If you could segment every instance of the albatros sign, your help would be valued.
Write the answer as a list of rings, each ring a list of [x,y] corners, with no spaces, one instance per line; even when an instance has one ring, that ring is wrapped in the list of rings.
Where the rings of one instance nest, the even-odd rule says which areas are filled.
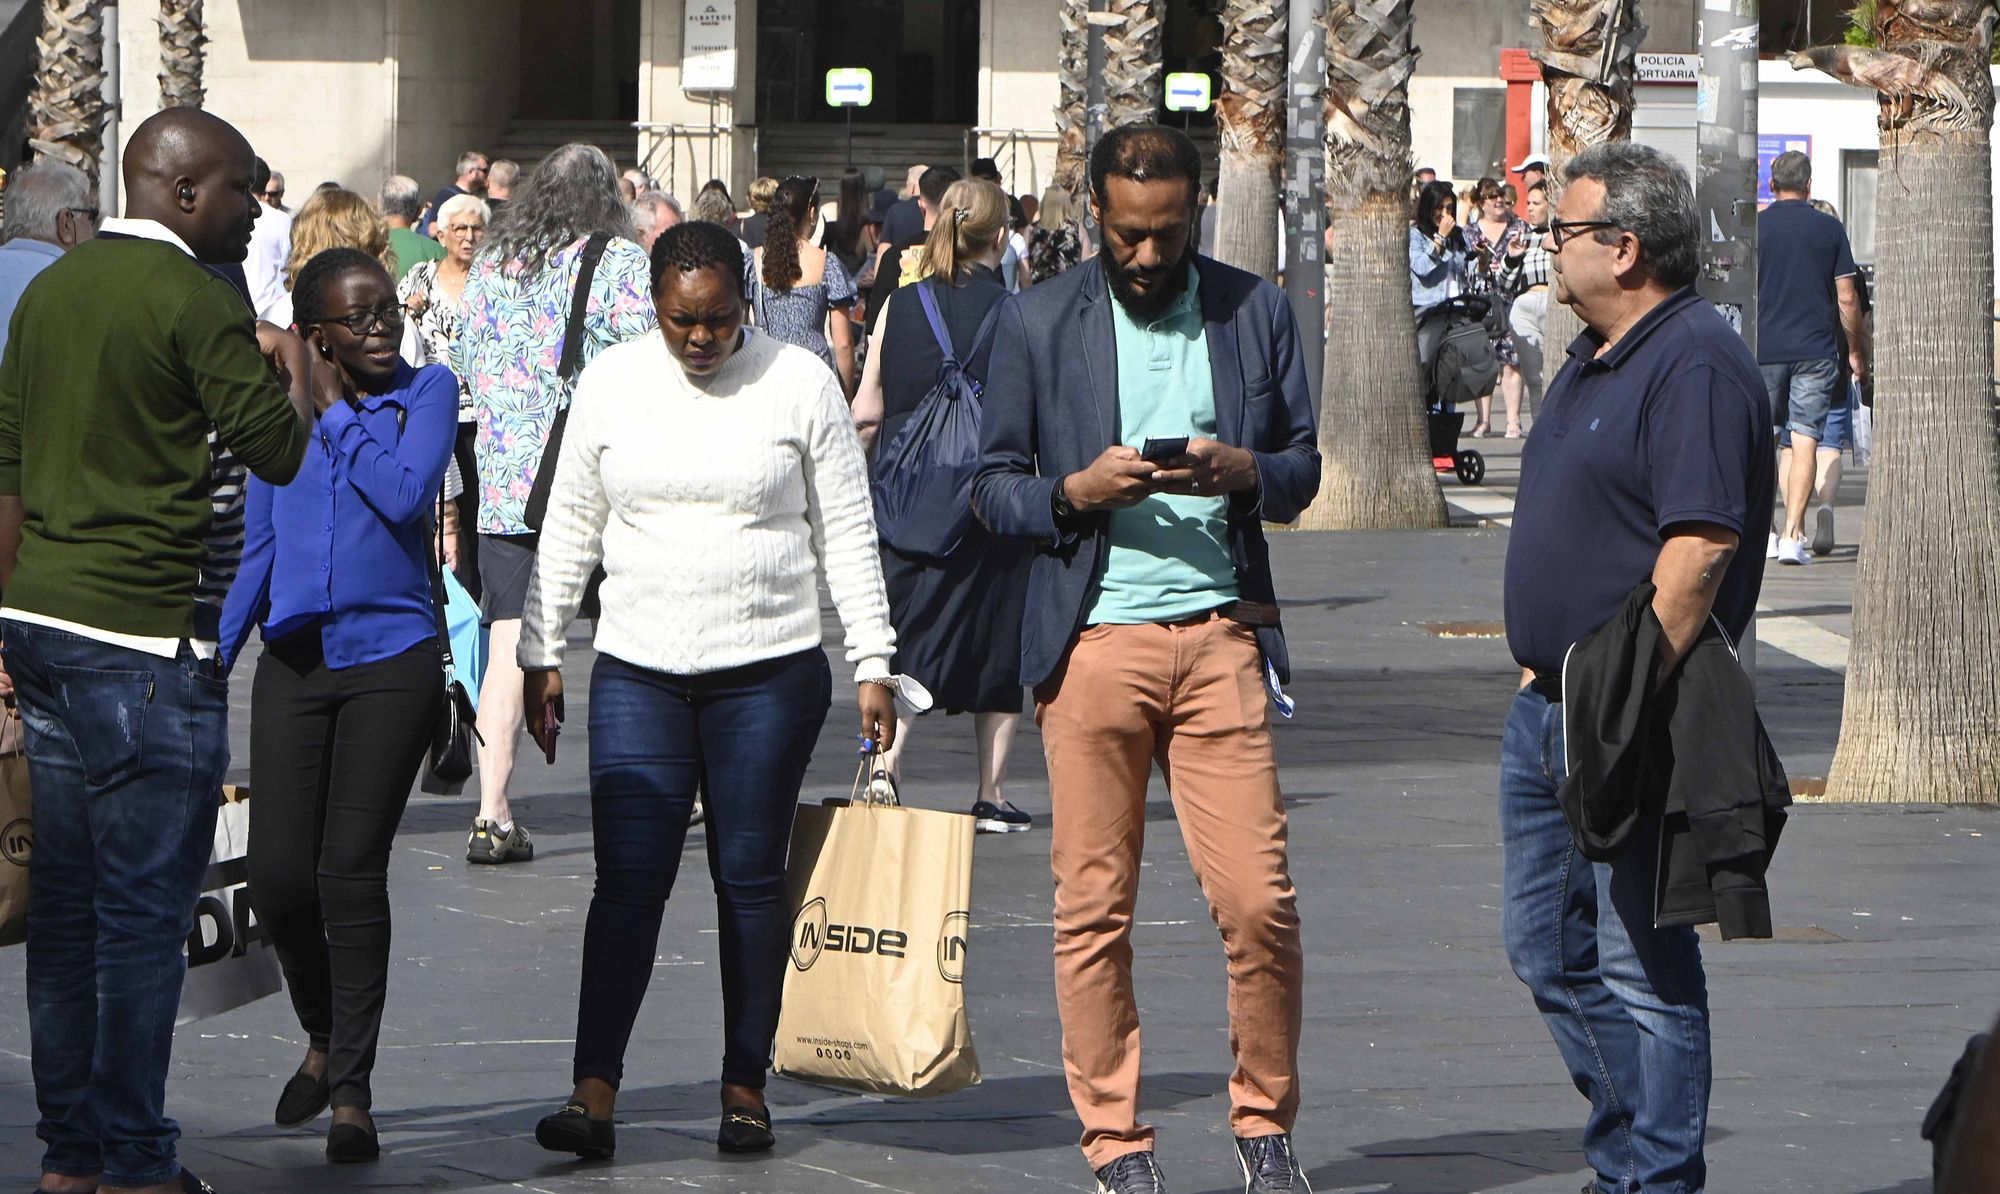
[[[736,87],[737,61],[736,39],[737,0],[686,0],[680,85],[684,91],[730,91]]]

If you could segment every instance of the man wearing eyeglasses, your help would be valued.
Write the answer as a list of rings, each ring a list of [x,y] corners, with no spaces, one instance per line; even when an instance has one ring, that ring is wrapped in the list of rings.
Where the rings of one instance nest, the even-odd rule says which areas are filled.
[[[457,176],[454,183],[441,189],[434,198],[420,230],[426,236],[435,238],[437,234],[434,225],[436,215],[447,201],[461,194],[484,196],[491,167],[487,155],[473,150],[460,154],[456,164]]]
[[[1621,616],[1648,579],[1660,634],[1653,659],[1633,663],[1637,683],[1665,687],[1713,618],[1734,643],[1748,624],[1764,571],[1762,553],[1737,550],[1745,535],[1761,537],[1775,496],[1770,413],[1757,363],[1744,342],[1696,291],[1699,221],[1686,173],[1657,149],[1611,142],[1570,159],[1550,238],[1554,292],[1584,323],[1527,439],[1504,583],[1509,646],[1523,670],[1503,739],[1499,801],[1504,851],[1504,939],[1515,972],[1528,986],[1579,1088],[1592,1102],[1583,1148],[1595,1175],[1587,1191],[1689,1194],[1705,1188],[1704,1142],[1711,1070],[1706,984],[1696,933],[1691,926],[1656,928],[1654,910],[1661,835],[1658,811],[1646,811],[1611,862],[1590,862],[1579,853],[1558,796],[1579,748],[1566,734],[1564,692],[1571,647]],[[1596,709],[1570,709],[1580,736],[1596,723]]]
[[[9,187],[4,221],[0,223],[0,353],[4,353],[12,314],[28,284],[67,250],[93,237],[97,229],[98,210],[89,204],[89,179],[78,169],[48,157],[15,174]]]

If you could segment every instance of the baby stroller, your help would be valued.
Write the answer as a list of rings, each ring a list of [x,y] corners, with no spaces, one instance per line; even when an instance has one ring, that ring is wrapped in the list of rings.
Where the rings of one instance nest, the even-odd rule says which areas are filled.
[[[1426,309],[1417,314],[1417,344],[1425,387],[1429,441],[1434,467],[1439,474],[1454,472],[1463,485],[1478,485],[1485,476],[1485,461],[1480,452],[1458,448],[1466,416],[1456,406],[1492,392],[1500,371],[1487,324],[1492,305],[1486,297],[1466,294]]]

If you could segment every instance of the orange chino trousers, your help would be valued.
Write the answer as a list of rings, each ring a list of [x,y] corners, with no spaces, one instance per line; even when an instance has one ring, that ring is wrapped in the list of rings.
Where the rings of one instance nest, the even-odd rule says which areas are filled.
[[[1244,1137],[1291,1132],[1298,1104],[1297,1056],[1302,1014],[1302,955],[1295,892],[1288,872],[1286,815],[1279,792],[1260,653],[1251,629],[1214,614],[1179,623],[1088,626],[1059,670],[1035,691],[1051,783],[1056,983],[1068,1087],[1083,1128],[1081,1147],[1092,1169],[1152,1145],[1153,1129],[1139,1122],[1140,1025],[1133,987],[1130,935],[1139,883],[1148,778],[1155,763],[1166,778],[1193,869],[1221,934],[1227,966],[1230,1041],[1236,1064],[1230,1083],[1232,1132]]]

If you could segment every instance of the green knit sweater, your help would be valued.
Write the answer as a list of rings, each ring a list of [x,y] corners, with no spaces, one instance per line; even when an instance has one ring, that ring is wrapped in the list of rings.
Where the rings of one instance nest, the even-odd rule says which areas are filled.
[[[240,556],[242,468],[276,485],[290,481],[302,461],[309,435],[259,351],[250,312],[235,288],[169,243],[107,236],[73,248],[36,278],[15,310],[0,375],[0,495],[19,495],[25,510],[22,546],[4,606],[126,635],[214,639],[220,604]]]

